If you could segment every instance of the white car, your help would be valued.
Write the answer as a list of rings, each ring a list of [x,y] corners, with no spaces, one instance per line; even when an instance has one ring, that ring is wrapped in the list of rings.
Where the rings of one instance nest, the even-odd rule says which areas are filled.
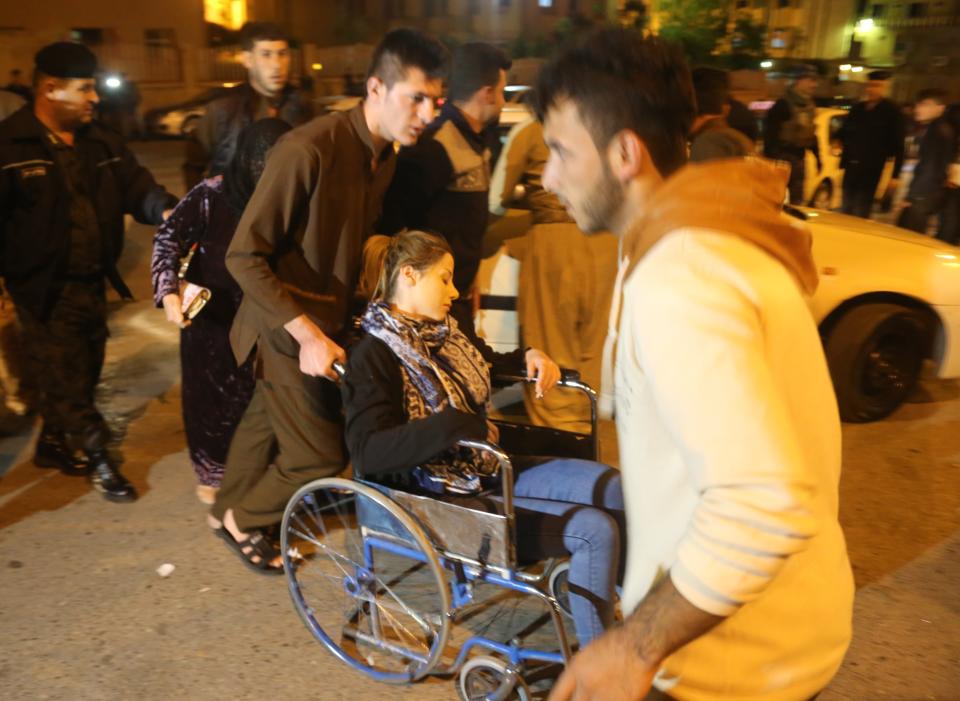
[[[906,399],[920,377],[921,369],[940,378],[960,377],[960,249],[927,237],[868,220],[829,212],[801,209],[797,213],[806,217],[813,236],[813,253],[821,281],[809,305],[820,330],[843,420],[857,422],[872,421],[888,415]],[[493,298],[497,310],[482,310],[477,329],[499,350],[509,350],[518,344],[516,312],[504,311],[504,299],[516,295],[519,264],[502,253],[482,264],[478,280],[481,291]]]

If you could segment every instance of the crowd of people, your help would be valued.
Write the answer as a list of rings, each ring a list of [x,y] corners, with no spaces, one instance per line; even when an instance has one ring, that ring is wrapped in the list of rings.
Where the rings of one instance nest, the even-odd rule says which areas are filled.
[[[896,206],[896,225],[926,235],[934,226],[936,238],[952,245],[960,244],[960,104],[949,105],[949,94],[941,88],[928,88],[917,92],[914,103],[900,106],[889,97],[892,72],[876,69],[868,74],[862,99],[850,109],[839,130],[830,135],[831,147],[841,150],[842,190],[842,213],[870,219],[877,202],[882,209],[890,210],[897,196],[905,161],[909,155],[914,162],[908,186]],[[818,173],[822,167],[814,98],[820,79],[812,66],[802,66],[795,70],[788,90],[766,114],[764,124],[764,156],[791,164],[790,203],[805,205],[806,153],[813,153]]]
[[[818,285],[808,229],[783,211],[783,202],[801,200],[806,152],[819,148],[813,130],[815,75],[804,68],[767,117],[763,158],[756,157],[755,123],[742,122],[723,70],[690,67],[670,44],[625,30],[600,30],[546,63],[532,93],[530,118],[513,128],[500,154],[496,128],[511,60],[495,46],[473,41],[450,52],[432,36],[408,28],[390,31],[374,50],[361,103],[349,111],[316,116],[289,80],[290,39],[274,25],[255,23],[242,32],[248,82],[211,104],[188,149],[184,172],[189,192],[178,202],[141,166],[119,136],[95,122],[97,58],[81,44],[56,42],[37,53],[33,95],[0,124],[0,216],[3,280],[14,302],[31,363],[42,427],[33,462],[88,479],[110,501],[134,501],[137,493],[109,451],[110,429],[94,402],[107,337],[106,284],[130,296],[118,269],[125,213],[156,227],[152,264],[155,303],[181,331],[182,404],[189,456],[212,532],[253,571],[274,576],[283,572],[275,529],[291,496],[304,484],[346,469],[374,482],[485,510],[498,508],[486,486],[498,467],[456,442],[499,437],[490,417],[491,376],[502,369],[531,379],[524,405],[535,423],[580,428],[584,410],[555,398],[561,365],[579,369],[617,423],[621,468],[558,456],[517,461],[517,548],[523,558],[570,557],[571,608],[581,648],[554,687],[551,700],[736,699],[807,701],[824,689],[843,659],[851,635],[853,580],[838,517],[841,426],[819,335],[805,301]],[[512,205],[518,183],[534,225],[519,245],[521,349],[498,354],[476,334],[477,275],[488,225]],[[894,159],[894,184],[903,160],[902,116],[884,94],[887,76],[872,73],[865,102],[853,109],[839,137],[844,147],[844,211],[868,217],[884,164]],[[921,232],[937,213],[946,239],[956,224],[955,133],[942,91],[924,91],[915,106],[919,158],[901,215],[902,223]],[[618,583],[624,620],[614,622]]]

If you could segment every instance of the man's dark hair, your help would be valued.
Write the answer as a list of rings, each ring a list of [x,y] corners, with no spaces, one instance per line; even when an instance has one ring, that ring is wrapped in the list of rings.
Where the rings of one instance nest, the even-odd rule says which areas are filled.
[[[697,105],[697,115],[719,115],[723,113],[729,97],[729,75],[725,70],[709,67],[698,67],[692,70],[692,79]]]
[[[881,70],[875,70],[867,73],[867,79],[871,81],[885,81],[890,79],[892,75],[889,71]]]
[[[597,148],[602,151],[619,131],[630,128],[643,141],[660,173],[665,176],[674,172],[686,162],[687,138],[695,113],[695,102],[689,68],[679,48],[657,37],[644,38],[629,29],[603,29],[592,33],[576,46],[563,52],[547,64],[541,72],[536,85],[535,108],[540,120],[552,106],[566,99],[574,103]]]
[[[433,79],[442,78],[445,74],[449,58],[449,52],[438,40],[420,31],[406,28],[400,28],[387,33],[375,49],[366,78],[376,76],[386,85],[388,89],[405,78],[406,71],[410,68],[417,68],[423,71],[428,78]]]
[[[240,40],[241,46],[244,51],[252,51],[257,41],[283,41],[291,44],[289,34],[282,29],[276,24],[268,22],[246,22],[240,30]]]
[[[453,57],[448,88],[449,98],[454,101],[467,101],[479,90],[488,86],[494,87],[498,84],[500,70],[508,71],[512,64],[510,60],[502,50],[487,43],[475,42],[462,45],[456,49]]]
[[[941,105],[946,105],[948,101],[948,97],[946,91],[938,88],[928,88],[918,92],[915,102],[918,103],[927,100],[929,100]]]

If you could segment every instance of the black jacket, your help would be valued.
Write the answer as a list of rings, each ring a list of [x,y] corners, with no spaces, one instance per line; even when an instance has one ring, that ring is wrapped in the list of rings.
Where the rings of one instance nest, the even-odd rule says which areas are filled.
[[[209,103],[205,115],[200,121],[192,137],[187,141],[186,160],[183,167],[186,186],[188,191],[201,181],[206,174],[211,177],[224,173],[234,154],[240,133],[244,128],[258,119],[266,116],[267,100],[253,89],[249,83],[244,83]],[[305,123],[315,115],[307,94],[287,84],[276,101],[277,117],[295,127]]]
[[[65,175],[59,167],[45,129],[28,104],[0,124],[0,271],[16,304],[43,318],[48,313],[62,288],[70,247],[69,191]],[[124,214],[131,214],[140,223],[156,225],[162,222],[163,211],[174,206],[177,200],[155,181],[149,171],[142,167],[117,134],[93,123],[76,132],[75,147],[88,169],[91,196],[102,236],[103,268],[106,276],[122,296],[130,297],[130,293],[117,272],[116,263],[122,251],[124,235]]]
[[[820,163],[819,144],[816,131],[816,109],[813,101],[803,101],[804,106],[800,106],[802,99],[795,92],[789,91],[786,95],[777,100],[766,114],[764,124],[764,155],[769,158],[786,160],[803,159],[805,150],[810,150]]]
[[[372,336],[366,335],[350,349],[346,373],[342,388],[346,416],[345,435],[348,450],[356,475],[399,488],[410,488],[409,471],[441,454],[461,439],[484,440],[487,435],[485,416],[461,411],[449,407],[436,414],[413,421],[407,419],[404,402],[404,389],[399,360],[386,344]]]
[[[852,108],[836,137],[842,142],[843,150],[840,167],[845,170],[857,170],[877,173],[881,172],[887,160],[891,158],[895,160],[892,177],[898,179],[904,158],[904,120],[897,105],[889,99],[883,99],[870,109],[865,102],[859,103]]]

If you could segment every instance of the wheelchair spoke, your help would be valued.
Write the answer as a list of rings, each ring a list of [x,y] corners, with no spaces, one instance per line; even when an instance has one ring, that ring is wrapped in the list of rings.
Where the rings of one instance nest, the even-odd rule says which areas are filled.
[[[332,480],[329,486],[320,484],[290,505],[284,520],[285,555],[294,603],[319,641],[343,658],[349,658],[362,669],[383,674],[396,681],[411,681],[424,675],[439,662],[446,646],[450,623],[448,616],[449,590],[439,562],[430,542],[410,522],[408,514],[381,494],[364,485],[346,486],[343,480]]]

